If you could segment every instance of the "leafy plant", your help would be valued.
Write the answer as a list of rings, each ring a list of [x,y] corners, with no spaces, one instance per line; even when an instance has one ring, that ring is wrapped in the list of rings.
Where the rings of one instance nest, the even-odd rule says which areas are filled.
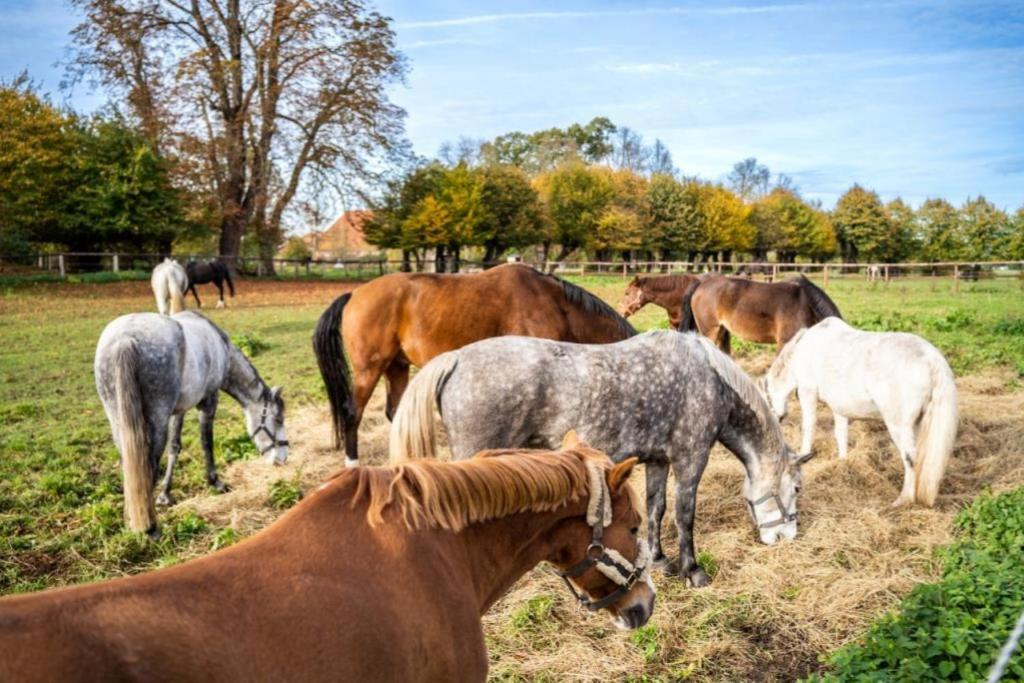
[[[268,496],[268,504],[272,507],[279,509],[287,509],[293,506],[300,501],[303,495],[296,479],[278,479],[271,484]]]
[[[648,624],[634,630],[630,634],[629,639],[631,643],[640,649],[643,654],[645,661],[650,662],[655,660],[660,650],[659,630],[652,624]]]
[[[232,335],[231,338],[232,343],[240,349],[244,354],[250,358],[254,358],[264,351],[270,348],[270,344],[254,333],[248,332]]]
[[[531,598],[514,612],[510,620],[513,627],[519,630],[535,627],[546,621],[550,618],[553,608],[553,599],[549,596],[543,595]]]

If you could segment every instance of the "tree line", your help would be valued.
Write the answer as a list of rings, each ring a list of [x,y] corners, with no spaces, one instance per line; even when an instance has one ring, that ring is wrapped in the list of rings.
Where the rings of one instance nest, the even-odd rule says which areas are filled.
[[[436,159],[422,162],[404,176],[391,182],[374,206],[374,217],[365,228],[368,242],[382,248],[401,250],[409,266],[420,268],[431,255],[438,270],[456,264],[469,252],[484,262],[494,262],[507,252],[537,248],[538,259],[560,261],[574,254],[598,260],[732,260],[736,254],[762,262],[772,256],[780,262],[841,260],[874,262],[1024,259],[1024,207],[1011,217],[979,195],[957,208],[944,199],[929,199],[915,210],[899,198],[884,204],[876,193],[854,184],[830,211],[802,197],[790,177],[773,174],[754,158],[738,162],[724,182],[713,182],[679,173],[663,143],[645,144],[639,133],[600,117],[586,123],[528,133],[514,132],[486,141],[463,139],[443,145]]]

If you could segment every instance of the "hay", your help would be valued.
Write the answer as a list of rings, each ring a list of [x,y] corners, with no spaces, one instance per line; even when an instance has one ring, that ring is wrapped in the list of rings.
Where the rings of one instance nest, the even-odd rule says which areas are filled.
[[[1024,391],[1010,391],[1008,374],[992,373],[958,379],[961,408],[960,436],[935,509],[889,507],[901,488],[903,473],[885,429],[880,423],[852,422],[850,459],[838,462],[828,410],[821,407],[815,445],[818,456],[806,466],[800,505],[800,535],[796,541],[765,547],[756,541],[740,495],[742,467],[724,448],[716,447],[700,487],[695,537],[698,552],[710,556],[719,567],[710,588],[686,589],[679,580],[656,573],[658,600],[650,628],[638,636],[617,631],[606,616],[581,612],[550,568],[541,566],[522,579],[484,618],[493,677],[581,681],[619,680],[641,676],[706,680],[791,680],[820,668],[817,658],[856,637],[868,622],[896,604],[916,584],[937,579],[939,567],[932,550],[949,541],[952,517],[985,487],[1000,491],[1024,484]],[[205,517],[249,533],[266,525],[280,513],[265,504],[270,483],[277,479],[297,477],[307,492],[340,466],[340,459],[331,449],[327,408],[311,407],[289,413],[290,457],[286,466],[272,469],[258,459],[233,464],[221,475],[234,489],[223,496],[203,495],[181,502]],[[383,385],[372,398],[360,435],[363,462],[385,464],[388,424],[383,415]],[[784,425],[788,443],[799,442],[798,405]],[[765,353],[741,362],[749,372],[762,373],[771,359]],[[666,524],[665,550],[674,553],[675,531],[670,514]],[[637,473],[632,484],[642,491],[642,473]]]

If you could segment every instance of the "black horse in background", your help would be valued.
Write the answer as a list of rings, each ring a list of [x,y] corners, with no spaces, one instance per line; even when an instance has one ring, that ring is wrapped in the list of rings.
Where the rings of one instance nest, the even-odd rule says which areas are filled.
[[[205,262],[189,261],[185,266],[188,282],[186,292],[191,291],[199,309],[202,305],[194,285],[212,283],[217,287],[219,295],[216,307],[221,309],[225,305],[223,294],[223,285],[226,281],[231,296],[236,295],[229,267],[219,260]]]

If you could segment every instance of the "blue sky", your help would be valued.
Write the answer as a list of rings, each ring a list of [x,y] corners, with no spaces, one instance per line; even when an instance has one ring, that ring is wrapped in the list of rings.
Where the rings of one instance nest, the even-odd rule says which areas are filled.
[[[529,131],[604,116],[667,144],[682,171],[711,179],[723,178],[735,162],[752,155],[775,171],[791,174],[804,194],[830,205],[853,181],[874,189],[887,199],[900,195],[916,205],[929,196],[945,196],[955,203],[981,193],[1003,208],[1015,209],[1024,202],[1024,1],[876,1],[819,3],[803,2],[514,2],[379,0],[380,10],[394,18],[399,44],[412,65],[407,84],[394,90],[394,99],[408,111],[408,134],[418,154],[433,155],[443,141],[465,136],[484,139],[513,130]],[[0,75],[8,78],[25,66],[48,87],[56,88],[61,71],[52,64],[61,57],[75,16],[56,0],[0,0]],[[77,108],[93,107],[98,99],[80,90],[70,99]]]

